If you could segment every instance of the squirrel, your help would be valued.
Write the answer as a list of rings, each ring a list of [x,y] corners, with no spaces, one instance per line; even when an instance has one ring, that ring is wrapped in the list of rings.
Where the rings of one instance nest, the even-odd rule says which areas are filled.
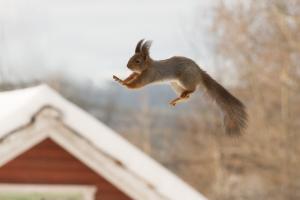
[[[192,60],[188,58],[176,56],[163,60],[155,60],[150,57],[149,50],[152,42],[142,39],[136,44],[135,53],[129,60],[127,66],[133,72],[130,76],[123,80],[113,75],[113,79],[123,85],[130,89],[140,88],[149,84],[156,82],[166,81],[170,82],[171,86],[176,93],[179,94],[179,97],[171,101],[170,105],[175,106],[177,103],[188,99],[193,92],[201,86],[205,88],[211,98],[214,99],[224,115],[223,123],[227,134],[230,135],[240,135],[247,125],[247,113],[244,104],[231,94],[221,85],[212,78],[208,73],[203,70]]]

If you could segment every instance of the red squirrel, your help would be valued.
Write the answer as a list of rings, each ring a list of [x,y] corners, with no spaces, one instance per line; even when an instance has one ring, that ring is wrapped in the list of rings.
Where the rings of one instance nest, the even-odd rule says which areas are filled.
[[[231,94],[221,85],[217,82],[208,74],[203,70],[192,60],[188,58],[176,56],[163,60],[155,60],[150,57],[149,50],[151,45],[151,41],[140,40],[137,44],[135,50],[135,54],[129,59],[127,67],[134,72],[130,76],[123,80],[113,75],[113,79],[123,85],[130,89],[140,88],[151,83],[165,81],[169,82],[176,93],[179,94],[179,97],[171,101],[170,105],[174,106],[179,102],[183,101],[189,98],[192,93],[200,86],[204,87],[208,93],[216,102],[224,114],[224,118],[223,120],[226,133],[230,135],[239,135],[246,128],[247,122],[247,115],[245,107],[242,102]]]

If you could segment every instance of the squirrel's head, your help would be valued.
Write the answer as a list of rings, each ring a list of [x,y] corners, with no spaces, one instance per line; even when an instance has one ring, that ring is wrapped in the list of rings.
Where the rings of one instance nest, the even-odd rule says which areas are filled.
[[[136,47],[135,50],[135,54],[130,58],[128,62],[127,67],[133,71],[136,72],[140,73],[145,70],[149,67],[150,56],[149,55],[149,50],[151,45],[151,41],[148,41],[144,42],[144,39],[143,39],[138,42]]]

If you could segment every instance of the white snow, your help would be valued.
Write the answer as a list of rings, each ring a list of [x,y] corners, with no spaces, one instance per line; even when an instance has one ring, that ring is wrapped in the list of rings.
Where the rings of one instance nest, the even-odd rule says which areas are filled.
[[[0,138],[19,127],[28,123],[38,110],[39,111],[42,107],[50,105],[60,110],[63,114],[63,122],[77,132],[87,139],[101,150],[109,155],[125,164],[127,168],[134,172],[140,177],[152,184],[158,191],[171,199],[176,199],[180,200],[184,199],[193,200],[202,200],[206,199],[202,195],[165,168],[138,149],[102,123],[81,109],[66,100],[53,90],[44,84],[36,87],[8,92],[4,92],[0,93]]]

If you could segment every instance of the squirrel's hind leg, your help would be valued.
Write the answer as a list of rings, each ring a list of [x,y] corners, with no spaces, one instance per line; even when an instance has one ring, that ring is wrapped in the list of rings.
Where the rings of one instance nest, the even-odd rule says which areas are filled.
[[[169,104],[174,106],[178,103],[188,99],[191,93],[192,93],[196,90],[192,89],[194,90],[188,90],[184,88],[177,83],[175,82],[171,82],[171,85],[174,91],[178,94],[179,94],[181,95],[177,98],[171,101]]]
[[[185,91],[181,93],[180,97],[177,98],[173,100],[169,103],[170,105],[174,106],[178,103],[188,99],[188,98],[191,96],[189,95],[195,91]]]

